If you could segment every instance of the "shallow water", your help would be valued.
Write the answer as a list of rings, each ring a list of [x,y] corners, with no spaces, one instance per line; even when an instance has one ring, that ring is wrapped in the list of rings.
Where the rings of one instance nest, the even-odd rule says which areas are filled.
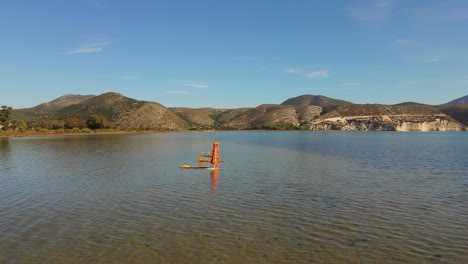
[[[318,132],[213,132],[209,133],[170,133],[135,135],[100,135],[12,138],[0,138],[0,263],[398,263],[468,263],[468,133]],[[223,162],[219,171],[179,169],[179,163],[196,164],[196,156],[203,151],[210,151],[213,140],[219,140]]]

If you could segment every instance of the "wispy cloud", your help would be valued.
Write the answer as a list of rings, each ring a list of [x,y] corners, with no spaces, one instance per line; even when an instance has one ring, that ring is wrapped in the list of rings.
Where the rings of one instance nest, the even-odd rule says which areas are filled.
[[[424,5],[418,6],[404,10],[404,14],[419,22],[464,22],[468,20],[468,7],[465,0],[446,0],[444,1],[436,1]]]
[[[395,39],[394,41],[393,39],[392,45],[395,46],[407,46],[414,45],[414,42],[408,39]]]
[[[112,42],[96,42],[98,43],[93,43],[81,46],[81,47],[65,52],[65,54],[81,54],[94,53],[102,51],[108,46],[112,44]]]
[[[321,70],[312,72],[308,72],[300,69],[293,68],[289,68],[284,71],[287,73],[301,75],[304,77],[309,79],[320,78],[328,77],[328,70]]]
[[[422,59],[422,63],[428,64],[435,63],[439,62],[441,60],[438,58],[432,58],[423,60]]]
[[[427,39],[423,40],[413,39],[396,39],[391,42],[391,47],[400,55],[405,59],[414,63],[418,63],[429,64],[438,63],[442,61],[450,60],[455,59],[460,59],[463,53],[463,51],[458,50],[450,40],[447,41],[443,40],[435,40]]]
[[[186,86],[193,87],[193,88],[206,89],[209,87],[207,83],[195,82],[187,82],[182,85]]]
[[[118,78],[122,80],[137,80],[140,79],[136,76],[119,76]]]
[[[107,75],[102,77],[109,78],[123,80],[127,81],[138,80],[139,80],[139,77],[131,75],[124,75],[120,76],[112,75]]]
[[[288,68],[290,69],[286,69],[285,72],[293,74],[297,74],[301,72],[300,70],[293,68]]]
[[[397,7],[397,0],[358,0],[360,1],[355,1],[351,4],[345,9],[350,17],[355,20],[371,22],[381,21],[387,19]]]
[[[326,70],[319,70],[321,71],[316,71],[307,73],[305,76],[305,77],[309,79],[320,78],[328,77],[328,71]]]
[[[178,90],[169,90],[165,92],[168,94],[179,94],[183,95],[190,94],[190,92]]]
[[[359,87],[364,86],[367,84],[365,83],[360,83],[356,82],[358,83],[340,83],[336,84],[336,86],[341,87],[350,87],[348,88],[355,87]]]
[[[416,4],[410,1],[394,0],[353,0],[353,2],[346,7],[345,10],[349,17],[357,21],[373,23],[390,19],[408,19],[407,23],[414,23],[418,24],[447,22],[454,23],[465,23],[468,19],[468,7],[465,0],[424,1],[416,2]]]

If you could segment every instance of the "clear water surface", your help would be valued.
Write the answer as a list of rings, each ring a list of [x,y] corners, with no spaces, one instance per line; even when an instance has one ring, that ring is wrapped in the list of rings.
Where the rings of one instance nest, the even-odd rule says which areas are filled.
[[[7,138],[0,138],[0,263],[468,263],[468,133],[324,132],[263,132],[246,132],[175,133]],[[180,164],[196,164],[196,157],[203,151],[210,151],[213,140],[219,140],[223,163],[219,171],[179,169]]]

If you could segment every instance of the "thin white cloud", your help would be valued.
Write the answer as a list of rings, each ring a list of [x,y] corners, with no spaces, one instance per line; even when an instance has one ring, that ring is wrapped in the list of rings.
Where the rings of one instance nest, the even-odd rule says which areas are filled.
[[[387,19],[392,13],[396,8],[397,4],[397,0],[359,0],[355,1],[345,9],[350,17],[355,20],[362,21],[370,22],[381,21]]]
[[[124,80],[137,80],[140,79],[136,76],[120,76],[119,79]]]
[[[96,42],[98,43],[93,43],[82,46],[76,49],[65,52],[65,54],[79,54],[94,53],[102,51],[108,46],[113,43],[111,42]]]
[[[366,83],[339,83],[337,84],[336,85],[336,86],[341,87],[358,87],[366,85]]]
[[[322,70],[311,72],[307,72],[303,70],[295,68],[289,68],[285,70],[286,73],[295,74],[303,76],[303,77],[308,79],[321,78],[328,77],[328,70]]]
[[[320,78],[328,77],[328,70],[319,70],[321,71],[317,71],[311,72],[306,74],[305,77],[309,79]]]
[[[169,90],[165,92],[168,94],[182,94],[180,95],[190,94],[190,93],[186,91],[176,90]]]
[[[188,82],[183,84],[185,86],[194,87],[192,88],[206,89],[210,86],[207,85],[209,84],[197,82]]]
[[[421,62],[427,64],[436,63],[440,61],[440,59],[438,58],[429,58],[431,59],[426,59]]]
[[[411,23],[417,25],[421,23],[442,23],[446,22],[453,23],[465,23],[468,19],[468,7],[465,0],[424,1],[414,4],[407,4],[411,1],[395,0],[352,0],[351,4],[345,7],[345,11],[349,17],[354,20],[366,22],[374,24],[374,23],[391,19],[408,19],[407,23]]]
[[[438,22],[436,23],[445,22],[464,22],[468,20],[468,7],[465,0],[447,0],[443,1],[436,1],[423,5],[405,9],[403,13],[418,22]]]
[[[293,74],[297,74],[301,72],[300,70],[293,68],[288,68],[290,69],[286,69],[285,72]]]
[[[447,48],[453,45],[451,41],[429,40],[407,39],[396,39],[391,42],[391,47],[400,55],[405,59],[414,63],[430,64],[437,63],[442,61],[461,58],[460,54],[464,52],[453,49]]]
[[[414,46],[414,42],[412,40],[406,39],[395,39],[394,41],[393,39],[392,45],[397,46],[406,46],[411,45],[413,44]]]
[[[107,78],[123,80],[127,81],[138,80],[139,80],[139,77],[138,76],[128,75],[116,76],[118,75],[107,75],[103,76],[103,77]]]
[[[408,53],[409,55],[413,55],[417,53],[421,53],[422,51],[427,50],[428,43],[422,42],[420,40],[410,39],[400,38],[402,39],[396,39],[391,42],[391,47],[396,50],[395,51]]]

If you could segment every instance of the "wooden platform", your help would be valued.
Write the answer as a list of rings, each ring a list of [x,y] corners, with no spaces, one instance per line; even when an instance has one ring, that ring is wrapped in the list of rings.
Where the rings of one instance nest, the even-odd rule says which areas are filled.
[[[188,165],[184,164],[179,166],[181,166],[181,168],[186,169],[205,169],[209,167],[208,165]]]

